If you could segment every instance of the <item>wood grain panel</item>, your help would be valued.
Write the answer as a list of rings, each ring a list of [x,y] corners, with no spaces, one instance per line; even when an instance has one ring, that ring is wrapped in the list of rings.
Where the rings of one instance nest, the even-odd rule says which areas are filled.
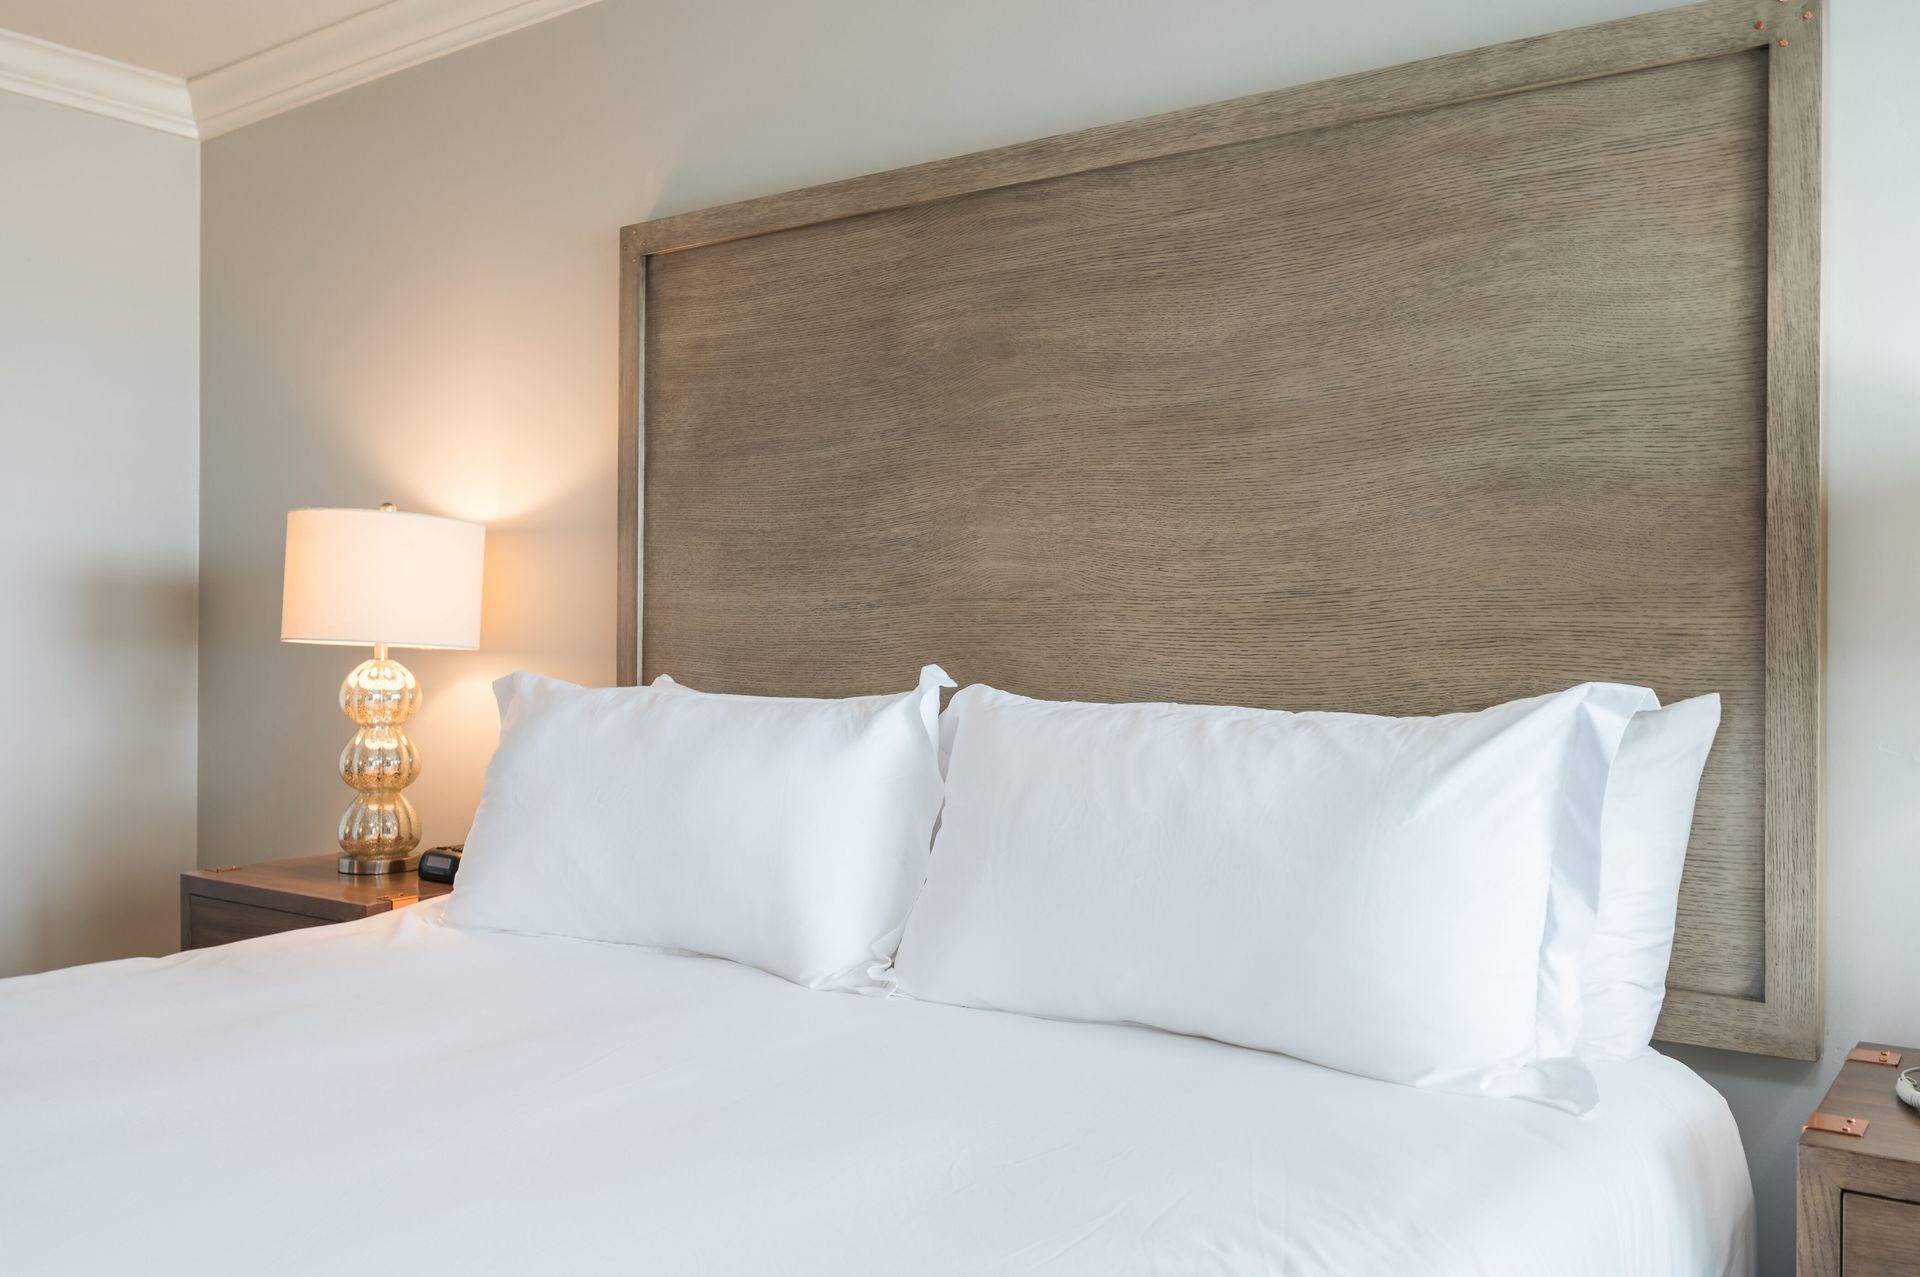
[[[638,675],[638,620],[642,600],[641,513],[644,494],[644,453],[639,422],[645,389],[643,364],[647,259],[640,251],[638,236],[624,232],[621,238],[619,380],[620,426],[618,444],[617,536],[616,541],[616,598],[620,637],[616,652],[616,675],[620,685],[633,685]]]
[[[1720,690],[1726,725],[1705,783],[1684,912],[1738,921],[1731,944],[1686,927],[1678,958],[1698,989],[1754,997],[1763,986],[1760,789],[1764,685],[1764,60],[1758,54],[1700,62],[1353,127],[1202,152],[653,259],[645,667],[732,691],[840,696],[891,685],[936,658],[958,678],[1056,698],[1186,700],[1409,713],[1463,710],[1593,677],[1650,682],[1667,698]]]
[[[293,930],[329,925],[330,919],[195,895],[186,900],[186,924],[182,948],[197,949]]]
[[[1777,1016],[1786,1053],[1816,1059],[1821,1049],[1824,995],[1821,837],[1823,819],[1825,556],[1824,426],[1821,408],[1821,270],[1824,5],[1795,6],[1773,24],[1781,36],[1770,58],[1768,229],[1769,277],[1768,345],[1767,614],[1768,687],[1764,877],[1767,895],[1767,1005]]]
[[[1853,1193],[1844,1194],[1843,1216],[1842,1271],[1847,1277],[1911,1277],[1920,1271],[1920,1205]]]
[[[622,237],[622,681],[666,670],[715,690],[836,696],[907,685],[922,661],[940,659],[956,677],[1054,698],[1161,699],[1414,713],[1467,709],[1596,677],[1648,683],[1668,699],[1719,690],[1725,723],[1704,783],[1683,892],[1665,1037],[1805,1056],[1819,1049],[1818,37],[1778,45],[1753,22],[1781,20],[1778,5],[1715,2],[627,228]]]

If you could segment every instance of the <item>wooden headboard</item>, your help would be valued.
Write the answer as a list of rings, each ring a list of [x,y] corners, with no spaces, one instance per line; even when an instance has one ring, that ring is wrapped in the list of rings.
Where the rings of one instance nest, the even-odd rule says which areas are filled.
[[[1822,0],[1712,2],[630,226],[623,231],[619,661],[622,682],[667,671],[698,687],[766,694],[843,695],[907,686],[920,663],[1043,698],[1198,701],[1409,714],[1469,709],[1594,678],[1649,684],[1668,700],[1718,690],[1725,718],[1696,813],[1663,1038],[1810,1059],[1821,1043],[1820,844],[1822,549],[1819,292]]]

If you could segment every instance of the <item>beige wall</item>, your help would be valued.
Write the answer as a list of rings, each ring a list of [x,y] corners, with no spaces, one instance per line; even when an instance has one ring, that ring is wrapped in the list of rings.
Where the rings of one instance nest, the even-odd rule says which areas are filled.
[[[177,940],[177,874],[195,858],[196,574],[198,459],[198,152],[191,141],[8,93],[0,93],[0,538],[0,668],[7,681],[0,762],[0,977],[104,958],[169,952]]]
[[[486,648],[477,654],[417,654],[429,701],[417,724],[426,770],[415,791],[431,840],[462,837],[496,732],[486,681],[517,666],[596,683],[612,678],[616,228],[647,217],[1639,11],[1637,0],[1487,0],[1470,6],[1389,0],[1311,6],[1258,0],[970,0],[966,3],[610,0],[220,138],[206,146],[201,859],[213,863],[325,849],[345,792],[331,772],[346,726],[331,700],[350,654],[275,643],[281,519],[293,505],[382,501],[490,524]],[[1920,107],[1898,0],[1845,0],[1833,25],[1833,433],[1830,1042],[1877,1036],[1920,1040],[1920,684],[1914,635],[1920,632],[1920,331],[1911,302],[1920,286],[1905,219],[1920,202],[1913,131]],[[1816,1067],[1693,1052],[1686,1057],[1729,1093],[1753,1148],[1769,1274],[1790,1272],[1792,1133],[1837,1056]]]

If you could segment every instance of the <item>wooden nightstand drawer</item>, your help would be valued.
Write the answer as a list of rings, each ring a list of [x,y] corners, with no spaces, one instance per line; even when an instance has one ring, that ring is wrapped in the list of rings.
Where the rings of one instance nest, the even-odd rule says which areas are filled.
[[[1847,1277],[1909,1277],[1920,1272],[1920,1205],[1857,1193],[1843,1193],[1842,1273]]]
[[[452,888],[444,884],[423,881],[413,872],[363,876],[337,874],[336,856],[331,854],[188,872],[181,876],[181,949],[195,949],[294,930],[365,918],[445,893]]]
[[[1843,1065],[1819,1109],[1799,1140],[1798,1277],[1913,1277],[1920,1272],[1920,1115],[1894,1096],[1899,1067],[1920,1063],[1920,1050],[1863,1042]]]
[[[325,925],[332,920],[200,896],[189,896],[187,903],[183,948],[202,948],[287,931]]]

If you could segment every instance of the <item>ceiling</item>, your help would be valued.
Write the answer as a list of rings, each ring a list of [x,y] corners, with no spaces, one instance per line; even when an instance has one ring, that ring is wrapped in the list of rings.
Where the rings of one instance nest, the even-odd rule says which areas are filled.
[[[195,139],[205,139],[422,62],[587,5],[596,0],[0,0],[0,88]]]
[[[0,0],[0,28],[182,79],[190,79],[218,69],[366,11],[382,7],[384,0]]]

